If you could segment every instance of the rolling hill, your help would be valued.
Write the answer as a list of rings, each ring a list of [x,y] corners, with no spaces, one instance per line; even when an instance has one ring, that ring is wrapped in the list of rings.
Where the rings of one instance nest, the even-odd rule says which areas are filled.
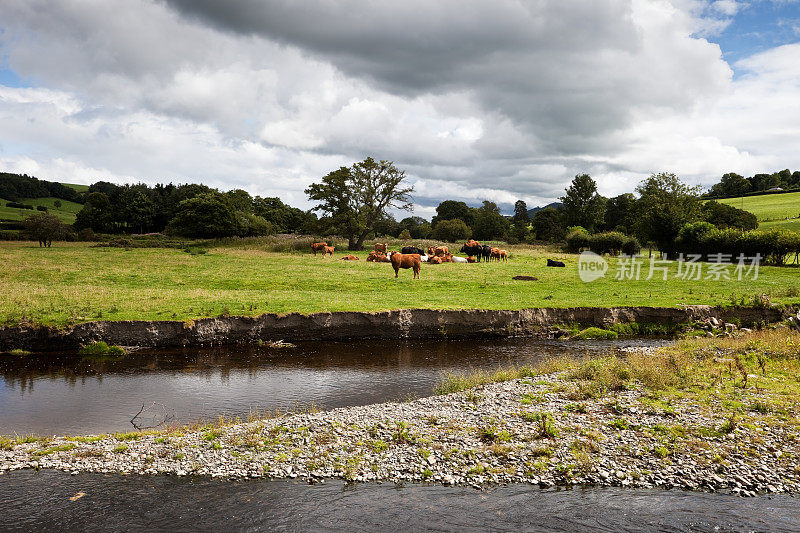
[[[788,229],[794,231],[800,231],[800,192],[781,194],[771,194],[722,199],[716,201],[751,212],[757,216],[760,229]]]

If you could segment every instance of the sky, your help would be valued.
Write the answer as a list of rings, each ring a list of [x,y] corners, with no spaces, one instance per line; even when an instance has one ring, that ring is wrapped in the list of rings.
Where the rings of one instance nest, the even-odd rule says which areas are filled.
[[[395,162],[414,186],[415,216],[430,217],[441,200],[456,199],[475,205],[488,198],[508,213],[519,198],[532,207],[558,199],[575,174],[588,173],[597,181],[600,194],[611,196],[632,191],[639,182],[654,172],[673,172],[691,184],[710,186],[728,171],[747,175],[800,166],[800,0],[439,0],[346,2],[333,0],[1,0],[0,5],[0,171],[27,173],[43,179],[87,184],[101,179],[119,183],[198,182],[222,189],[242,188],[254,195],[277,196],[296,207],[311,208],[303,189],[329,172],[370,156]]]

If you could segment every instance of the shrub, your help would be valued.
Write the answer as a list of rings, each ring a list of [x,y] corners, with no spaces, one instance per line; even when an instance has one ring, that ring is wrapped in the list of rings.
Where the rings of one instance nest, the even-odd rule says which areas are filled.
[[[118,356],[125,355],[125,350],[118,346],[109,346],[105,341],[98,341],[100,342],[95,342],[84,347],[79,351],[80,354],[86,356]]]
[[[40,205],[36,207],[37,210],[43,212],[47,212],[48,210],[48,208],[46,206]]]
[[[14,208],[32,210],[35,208],[31,205],[24,204],[16,202],[7,202],[5,207]]]
[[[622,251],[623,246],[630,237],[618,232],[608,232],[592,235],[589,240],[589,246],[590,250],[600,255],[607,254],[616,255]]]
[[[574,253],[580,253],[584,248],[589,248],[591,237],[587,231],[578,225],[577,227],[571,228],[571,231],[567,235],[565,240],[566,244],[565,248],[567,252]]]
[[[601,339],[606,340],[611,339],[615,339],[619,336],[616,332],[595,327],[590,327],[576,334],[573,338],[578,339],[584,340],[595,339]]]
[[[472,232],[465,222],[459,219],[454,219],[450,220],[438,221],[433,231],[433,237],[438,240],[449,242],[457,242],[468,238],[471,236]]]

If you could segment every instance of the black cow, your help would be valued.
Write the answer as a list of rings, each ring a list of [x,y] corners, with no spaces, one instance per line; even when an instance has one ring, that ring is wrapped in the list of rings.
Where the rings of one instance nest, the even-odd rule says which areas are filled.
[[[557,261],[549,259],[547,259],[547,266],[550,267],[565,267],[565,263],[561,261]]]
[[[412,246],[406,246],[401,249],[401,253],[404,254],[413,254],[426,255],[425,251],[419,248]]]
[[[490,260],[492,247],[488,245],[485,245],[481,246],[481,256],[484,260],[488,262]]]
[[[480,262],[482,256],[483,248],[481,245],[467,246],[465,243],[460,250],[460,252],[465,254],[469,256],[475,256],[477,261]]]

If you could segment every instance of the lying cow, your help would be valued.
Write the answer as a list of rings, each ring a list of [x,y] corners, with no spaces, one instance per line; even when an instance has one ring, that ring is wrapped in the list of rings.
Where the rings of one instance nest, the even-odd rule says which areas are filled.
[[[327,245],[327,243],[325,242],[319,242],[317,243],[311,243],[311,249],[315,256],[317,255],[317,252],[323,252],[323,257],[324,255],[324,249]]]
[[[467,263],[476,263],[476,257],[471,255],[466,258]]]
[[[359,258],[358,257],[351,254],[343,257],[339,260],[345,260],[350,261],[355,260],[359,260]]]
[[[373,251],[368,254],[366,261],[371,262],[382,262],[382,258],[386,258],[385,254],[374,251]]]
[[[412,246],[406,246],[401,249],[401,253],[404,254],[410,254],[425,255],[425,250]]]
[[[429,263],[432,264],[442,264],[442,258],[438,256],[430,256],[428,260]]]
[[[469,259],[456,256],[451,256],[451,262],[456,263],[467,263]],[[474,259],[473,257],[473,261],[474,263]]]
[[[374,246],[374,251],[377,252],[382,253],[386,253],[388,249],[388,243],[376,243]]]
[[[550,267],[565,267],[565,263],[561,261],[551,260],[553,259],[547,259],[547,266]]]
[[[421,266],[421,254],[393,254],[390,260],[395,271],[395,277],[398,278],[399,271],[400,267],[404,269],[413,268],[413,279],[419,279],[419,277]]]

